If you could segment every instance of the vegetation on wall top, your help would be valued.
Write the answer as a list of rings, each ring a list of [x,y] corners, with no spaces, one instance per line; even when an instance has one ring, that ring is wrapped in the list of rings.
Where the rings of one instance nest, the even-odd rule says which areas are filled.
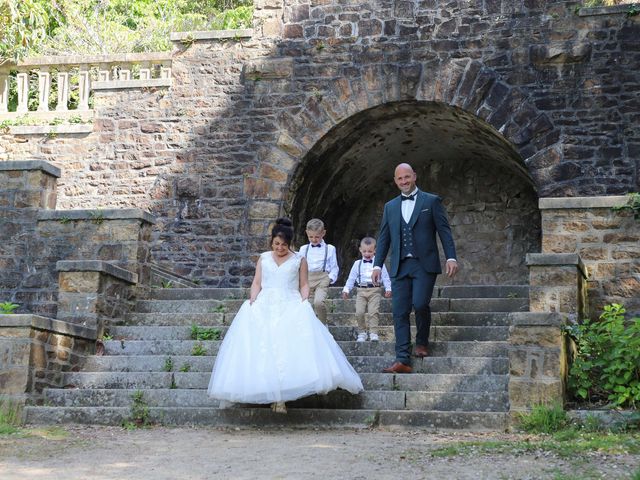
[[[26,56],[76,54],[102,54],[169,50],[171,46],[169,38],[169,32],[180,31],[250,28],[252,22],[253,6],[252,0],[0,0],[0,61],[17,60]]]

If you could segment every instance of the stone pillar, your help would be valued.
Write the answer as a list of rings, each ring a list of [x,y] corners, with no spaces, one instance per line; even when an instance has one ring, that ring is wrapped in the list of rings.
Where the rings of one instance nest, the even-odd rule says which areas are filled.
[[[568,370],[567,352],[563,330],[566,320],[566,316],[556,313],[541,313],[519,312],[510,314],[511,324],[509,329],[508,350],[510,366],[509,396],[511,413],[526,411],[537,404],[563,404],[566,388],[566,378]]]
[[[11,314],[13,315],[0,315],[0,395],[19,402],[41,403],[43,389],[47,387],[63,387],[63,372],[77,370],[82,364],[87,355],[94,353],[96,336],[95,330],[44,317],[33,315]]]
[[[527,254],[526,259],[530,275],[529,298],[529,307],[531,312],[552,312],[563,313],[573,322],[579,321],[588,316],[588,304],[586,300],[587,288],[587,271],[578,254],[544,253],[546,254]]]
[[[20,312],[30,311],[34,301],[39,294],[33,286],[41,281],[42,271],[35,265],[41,260],[42,250],[35,239],[36,219],[39,212],[55,208],[57,180],[60,175],[60,170],[47,162],[39,161],[10,161],[0,163],[0,237],[2,249],[0,256],[0,299],[20,304]]]
[[[56,265],[59,275],[59,285],[57,317],[62,320],[94,329],[100,337],[104,330],[105,324],[109,325],[123,320],[125,315],[132,308],[134,293],[132,288],[136,283],[138,279],[136,274],[102,261],[59,261]]]

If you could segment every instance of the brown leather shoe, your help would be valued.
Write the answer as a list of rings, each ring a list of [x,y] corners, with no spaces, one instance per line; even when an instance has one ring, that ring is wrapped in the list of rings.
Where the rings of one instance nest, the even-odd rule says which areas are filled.
[[[422,358],[428,356],[428,351],[426,346],[422,345],[416,345],[414,351],[414,353],[415,357]]]
[[[411,373],[413,368],[400,362],[395,362],[389,367],[382,370],[383,373]]]

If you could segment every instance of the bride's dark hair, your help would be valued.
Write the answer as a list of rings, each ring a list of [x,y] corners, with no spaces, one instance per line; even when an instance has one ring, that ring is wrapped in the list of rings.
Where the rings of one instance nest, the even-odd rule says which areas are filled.
[[[281,238],[287,245],[291,246],[293,239],[294,232],[291,220],[282,216],[281,218],[276,219],[275,224],[272,229],[271,236],[271,242],[273,242],[273,239],[277,237]]]

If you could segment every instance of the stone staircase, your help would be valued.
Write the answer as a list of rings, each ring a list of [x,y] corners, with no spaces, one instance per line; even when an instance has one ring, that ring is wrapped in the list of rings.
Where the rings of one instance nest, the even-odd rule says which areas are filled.
[[[394,360],[394,347],[390,300],[383,300],[381,306],[381,342],[356,343],[355,300],[341,300],[339,288],[331,288],[329,310],[330,331],[363,379],[365,391],[355,396],[341,390],[289,402],[287,415],[273,413],[268,407],[253,405],[218,410],[218,402],[207,396],[206,389],[220,341],[191,339],[192,325],[215,328],[223,335],[248,293],[243,289],[171,288],[153,290],[150,299],[138,301],[134,313],[129,314],[123,326],[111,327],[109,334],[114,338],[104,341],[104,354],[88,358],[81,371],[64,374],[64,389],[46,389],[44,406],[26,406],[25,417],[28,423],[67,423],[119,424],[129,417],[135,391],[141,393],[152,420],[170,425],[189,424],[227,426],[255,425],[312,426],[392,426],[453,429],[502,430],[509,425],[509,380],[508,337],[511,314],[528,310],[528,288],[524,286],[454,286],[436,288],[432,302],[433,317],[429,358],[414,361],[414,373],[407,375],[384,374],[380,371]],[[203,355],[194,355],[194,348],[204,349]]]

